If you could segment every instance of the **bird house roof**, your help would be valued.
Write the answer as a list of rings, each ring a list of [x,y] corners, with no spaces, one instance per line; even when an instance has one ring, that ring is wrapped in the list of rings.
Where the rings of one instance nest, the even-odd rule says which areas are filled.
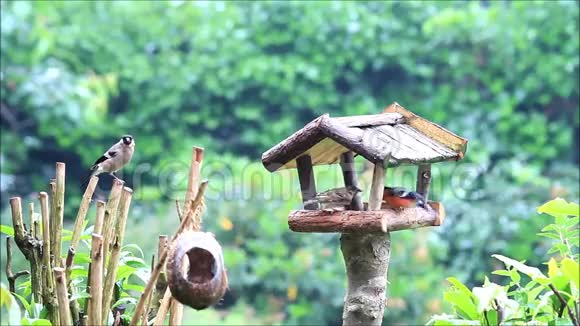
[[[296,168],[296,158],[309,153],[313,165],[333,164],[339,162],[341,154],[351,151],[360,155],[374,163],[383,163],[391,165],[431,163],[450,160],[458,160],[463,157],[467,146],[467,140],[453,133],[438,125],[418,116],[394,102],[382,114],[341,117],[331,117],[327,114],[318,117],[296,132],[264,153],[261,158],[264,165],[271,172],[282,169]]]

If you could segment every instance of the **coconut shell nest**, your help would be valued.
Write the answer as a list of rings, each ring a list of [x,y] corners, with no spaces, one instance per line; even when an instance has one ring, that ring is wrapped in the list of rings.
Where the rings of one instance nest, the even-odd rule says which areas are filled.
[[[170,250],[166,267],[168,278],[168,283],[173,297],[183,304],[198,310],[202,310],[218,302],[223,296],[228,286],[228,281],[223,258],[222,248],[212,233],[187,231],[178,236],[174,246]]]

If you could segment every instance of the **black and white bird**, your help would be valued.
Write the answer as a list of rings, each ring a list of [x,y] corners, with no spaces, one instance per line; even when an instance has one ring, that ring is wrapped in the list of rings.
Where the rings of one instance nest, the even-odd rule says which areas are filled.
[[[116,179],[120,179],[114,174],[118,171],[130,161],[133,155],[135,146],[135,141],[131,135],[123,135],[121,139],[107,150],[100,158],[95,161],[82,185],[85,189],[91,177],[104,173],[108,173]]]
[[[346,206],[350,205],[355,195],[362,190],[357,187],[353,186],[346,186],[348,187],[343,187],[331,189],[317,194],[313,199],[309,200],[304,203],[306,205],[314,204],[315,203],[319,205],[319,209],[328,210],[344,210]]]

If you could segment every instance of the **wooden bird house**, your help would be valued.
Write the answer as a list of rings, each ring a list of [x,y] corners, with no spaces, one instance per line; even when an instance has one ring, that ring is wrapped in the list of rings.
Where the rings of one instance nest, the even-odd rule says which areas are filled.
[[[431,175],[431,164],[443,161],[456,161],[463,158],[467,145],[467,140],[407,110],[398,104],[393,102],[382,114],[341,117],[331,117],[327,114],[320,116],[263,154],[262,161],[267,170],[272,172],[283,169],[296,168],[298,172],[304,209],[291,212],[289,216],[290,229],[297,232],[387,232],[420,227],[441,225],[445,215],[442,203],[428,201],[426,207],[396,208],[388,207],[383,201],[386,168],[401,165],[418,165],[416,189],[427,201]],[[340,163],[342,169],[345,185],[358,186],[354,164],[354,154],[358,154],[374,164],[375,168],[368,203],[362,203],[360,195],[355,195],[350,204],[343,209],[333,210],[318,209],[317,205],[311,204],[317,193],[312,166]]]

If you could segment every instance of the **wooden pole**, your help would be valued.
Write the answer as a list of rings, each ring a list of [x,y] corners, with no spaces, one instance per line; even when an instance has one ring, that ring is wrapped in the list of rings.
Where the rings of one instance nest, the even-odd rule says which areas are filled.
[[[113,183],[106,206],[104,219],[102,237],[103,235],[103,269],[102,273],[105,274],[106,259],[109,253],[109,248],[112,241],[113,233],[113,229],[116,223],[119,202],[121,197],[124,183],[122,180],[114,179]]]
[[[424,197],[426,202],[428,201],[429,190],[430,186],[431,178],[431,164],[422,164],[418,166],[417,174],[416,191]]]
[[[203,159],[204,149],[200,147],[194,147],[193,150],[188,182],[185,201],[186,207],[190,207],[196,195],[201,175],[201,168]],[[172,297],[170,307],[170,316],[169,325],[181,325],[183,317],[183,305]],[[198,221],[194,220],[191,227],[195,230],[199,231],[201,228],[201,220]],[[187,264],[183,264],[184,274]]]
[[[354,157],[353,152],[349,151],[341,155],[341,164],[340,164],[342,171],[345,186],[353,186],[358,187],[358,183],[354,163]],[[360,193],[356,193],[350,205],[350,210],[354,210],[358,211],[363,210],[363,204],[362,199]]]
[[[96,204],[96,214],[94,228],[93,233],[100,234],[102,235],[104,218],[106,209],[105,204],[106,206],[105,202],[99,200]]]
[[[50,212],[49,216],[50,222],[46,225],[50,227],[50,231],[49,231],[51,235],[50,240],[50,252],[51,254],[50,259],[52,266],[56,266],[54,254],[54,245],[55,247],[54,240],[55,240],[54,227],[56,215],[56,179],[52,178],[54,179],[50,179],[49,186],[49,192],[50,208]],[[52,275],[52,272],[48,273]]]
[[[164,294],[164,296],[159,307],[154,323],[155,326],[163,325],[166,316],[171,304],[176,301],[171,300],[171,293],[169,289],[167,289]],[[173,324],[169,323],[169,325],[175,325],[177,324]]]
[[[114,239],[111,254],[109,260],[106,277],[103,288],[102,318],[103,324],[106,324],[109,310],[112,303],[113,292],[117,274],[117,270],[124,238],[127,216],[128,218],[129,209],[132,197],[132,190],[125,186],[119,206],[119,212],[115,229]]]
[[[69,304],[67,288],[67,282],[64,269],[56,266],[53,270],[56,287],[57,298],[59,303],[59,310],[60,320],[62,325],[73,325],[71,317],[71,313],[69,308]]]
[[[53,218],[54,224],[51,225],[51,240],[54,245],[51,252],[54,257],[54,267],[61,267],[61,245],[63,224],[64,212],[65,181],[65,164],[61,162],[56,162],[56,198],[52,198],[55,203],[55,215]]]
[[[341,237],[341,250],[343,254],[348,280],[348,286],[343,311],[343,325],[367,325],[376,326],[381,325],[386,301],[385,295],[387,279],[386,275],[390,256],[390,241],[389,234],[379,233],[343,233]],[[375,164],[374,169],[369,202],[369,210],[379,210],[381,207],[384,184],[385,171],[382,164]]]
[[[164,296],[165,292],[167,288],[167,279],[166,277],[165,266],[161,271],[155,285],[155,291],[150,296],[149,300],[152,301],[149,305],[144,311],[143,318],[144,324],[148,320],[149,316],[156,316],[158,313],[160,304]],[[157,258],[162,257],[167,249],[168,241],[167,235],[160,235],[158,238],[158,245]]]
[[[103,238],[101,235],[93,233],[92,235],[91,258],[90,283],[91,284],[90,291],[90,299],[88,315],[89,315],[89,325],[100,325],[102,320],[102,297],[103,261]]]
[[[310,155],[306,154],[301,156],[296,159],[297,168],[304,207],[304,209],[309,210],[314,210],[318,209],[318,204],[312,203],[306,204],[306,202],[315,198],[316,194],[316,188],[312,162]]]
[[[12,220],[14,231],[14,238],[16,243],[20,250],[29,261],[32,255],[32,250],[27,244],[28,240],[27,237],[27,233],[24,226],[22,210],[21,199],[20,197],[14,197],[10,199],[10,204],[12,216]]]
[[[76,249],[83,230],[82,229],[85,219],[87,213],[91,202],[92,196],[99,180],[97,176],[92,176],[83,195],[79,208],[75,222],[73,230],[72,238],[70,246],[74,249]]]
[[[51,261],[51,240],[48,196],[47,192],[40,192],[39,197],[41,208],[43,239],[43,248],[42,259],[43,263],[42,270],[44,276],[43,281],[43,303],[47,308],[51,321],[55,325],[59,325],[60,323],[57,298],[56,298],[54,277],[53,277]]]

